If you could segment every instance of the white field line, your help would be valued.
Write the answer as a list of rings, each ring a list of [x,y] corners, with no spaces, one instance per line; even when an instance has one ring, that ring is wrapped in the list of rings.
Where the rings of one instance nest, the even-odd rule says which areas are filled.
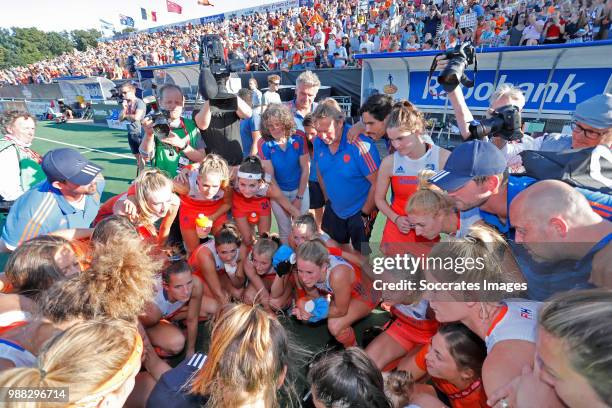
[[[103,150],[92,148],[87,147],[79,145],[62,142],[37,136],[36,135],[36,139],[37,139],[54,143],[86,150],[90,152],[98,152],[107,154],[112,156],[130,159],[135,160],[134,156],[132,156],[121,154],[110,152]]]

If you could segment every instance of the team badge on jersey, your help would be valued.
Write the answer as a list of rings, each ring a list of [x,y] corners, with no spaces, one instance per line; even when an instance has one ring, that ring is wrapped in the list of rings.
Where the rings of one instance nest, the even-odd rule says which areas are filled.
[[[532,319],[533,317],[533,312],[529,309],[522,307],[520,309],[520,313],[521,317],[528,319]]]

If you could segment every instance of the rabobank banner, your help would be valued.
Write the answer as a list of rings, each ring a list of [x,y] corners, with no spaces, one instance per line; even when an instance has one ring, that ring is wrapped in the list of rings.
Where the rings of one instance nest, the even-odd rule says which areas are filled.
[[[508,47],[485,50],[477,54],[478,70],[474,87],[463,89],[468,106],[476,111],[486,109],[491,95],[500,85],[507,83],[521,88],[525,94],[526,104],[524,112],[531,116],[569,118],[577,104],[597,94],[612,91],[612,40],[591,43],[532,47]],[[439,52],[413,52],[407,53],[359,55],[363,59],[361,101],[374,93],[385,93],[397,99],[406,98],[425,111],[440,111],[446,106],[446,99],[442,89],[437,82],[437,71],[432,77],[429,92],[427,86],[427,80],[432,59]],[[467,77],[474,78],[473,66],[466,70]]]
[[[200,18],[200,24],[204,25],[205,24],[222,22],[224,20],[225,16],[222,12],[221,14],[212,15],[203,17]]]
[[[254,7],[246,8],[225,13],[225,18],[230,19],[235,16],[252,15],[250,14],[259,13],[274,12],[283,11],[300,6],[300,0],[282,0],[271,3],[265,4],[258,6]]]

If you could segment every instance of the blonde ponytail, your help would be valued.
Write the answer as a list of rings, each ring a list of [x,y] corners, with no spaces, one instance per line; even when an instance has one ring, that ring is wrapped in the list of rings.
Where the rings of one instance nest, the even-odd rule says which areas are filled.
[[[38,388],[66,387],[68,401],[56,406],[68,406],[76,403],[80,406],[95,406],[94,400],[89,404],[82,404],[78,401],[89,398],[97,398],[97,403],[106,395],[122,386],[140,365],[140,356],[142,352],[142,341],[134,324],[119,320],[104,319],[81,322],[58,334],[45,344],[38,357],[38,366],[33,368],[16,368],[0,372],[0,386],[11,388],[21,387]],[[26,402],[28,403],[7,403],[8,408],[26,408],[55,406],[55,404]]]

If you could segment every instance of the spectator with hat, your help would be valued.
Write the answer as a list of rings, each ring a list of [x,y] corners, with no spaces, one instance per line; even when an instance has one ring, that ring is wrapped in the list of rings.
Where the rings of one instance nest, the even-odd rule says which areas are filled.
[[[80,228],[88,228],[91,224],[99,210],[101,197],[105,183],[101,175],[102,168],[89,161],[76,150],[68,148],[63,148],[49,151],[42,159],[42,168],[47,178],[43,183],[23,194],[12,207],[4,226],[0,243],[0,249],[6,251],[12,251],[23,242],[35,237],[60,230]]]
[[[604,93],[592,97],[576,105],[571,135],[558,133],[548,134],[541,138],[541,144],[537,150],[546,151],[558,151],[572,148],[575,149],[587,147],[593,147],[602,144],[612,148],[612,93]]]

